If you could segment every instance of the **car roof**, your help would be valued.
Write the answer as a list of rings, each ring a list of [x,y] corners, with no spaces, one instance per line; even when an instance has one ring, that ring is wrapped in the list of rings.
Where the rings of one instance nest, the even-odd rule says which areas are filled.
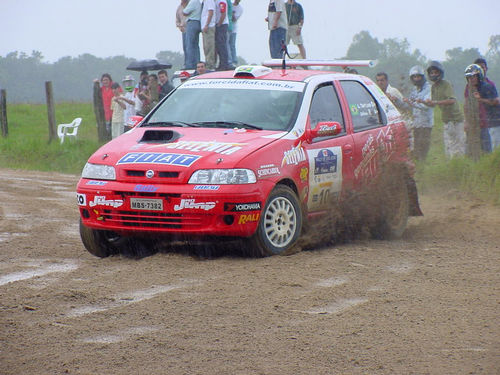
[[[216,78],[223,79],[247,79],[268,80],[291,81],[305,82],[310,78],[315,76],[336,74],[341,78],[348,76],[348,77],[352,77],[357,75],[348,74],[341,72],[307,69],[309,70],[301,69],[287,69],[284,71],[281,69],[272,69],[270,73],[256,77],[248,76],[234,76],[234,71],[222,71],[207,73],[200,76],[193,77],[190,79],[212,79]]]

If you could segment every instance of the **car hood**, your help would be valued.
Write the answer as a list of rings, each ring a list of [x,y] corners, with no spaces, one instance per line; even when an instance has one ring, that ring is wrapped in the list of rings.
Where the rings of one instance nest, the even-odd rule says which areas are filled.
[[[111,165],[116,167],[118,177],[125,177],[127,173],[119,173],[124,170],[138,170],[151,169],[157,171],[176,171],[183,175],[190,175],[192,171],[200,169],[227,168],[237,167],[238,163],[255,151],[273,142],[287,134],[281,131],[209,128],[148,128],[138,127],[109,142],[93,154],[89,160],[90,163]]]

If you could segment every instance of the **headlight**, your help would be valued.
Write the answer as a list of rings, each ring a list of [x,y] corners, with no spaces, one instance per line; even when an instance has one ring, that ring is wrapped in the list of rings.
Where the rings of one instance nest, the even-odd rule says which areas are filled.
[[[94,179],[111,180],[116,180],[116,174],[114,166],[96,164],[87,163],[83,169],[82,174],[82,178]]]
[[[190,184],[214,184],[218,185],[227,184],[250,184],[256,182],[256,177],[253,171],[246,169],[209,169],[205,170],[199,170],[194,173],[191,177],[189,181]]]

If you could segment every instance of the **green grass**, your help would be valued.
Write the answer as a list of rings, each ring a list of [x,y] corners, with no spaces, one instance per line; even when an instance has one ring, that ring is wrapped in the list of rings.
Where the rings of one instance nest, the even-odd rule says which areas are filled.
[[[56,171],[64,173],[79,174],[88,158],[100,145],[97,138],[97,131],[95,117],[91,103],[62,103],[56,105],[55,112],[56,124],[69,123],[76,117],[82,117],[82,122],[78,131],[78,139],[66,138],[62,146],[58,138],[49,143],[49,131],[47,109],[46,105],[20,104],[7,104],[8,136],[4,138],[0,136],[0,167],[20,169],[47,171]]]
[[[76,140],[68,139],[61,145],[58,139],[49,143],[47,112],[46,105],[9,104],[7,110],[9,134],[6,138],[0,137],[0,167],[6,168],[63,172],[61,173],[79,174],[88,158],[100,145],[98,141],[96,123],[91,103],[61,103],[56,105],[56,123],[69,123],[76,117],[83,117]],[[437,121],[432,133],[431,147],[427,160],[417,164],[416,180],[420,191],[427,192],[436,190],[442,192],[456,190],[500,205],[500,148],[490,155],[483,155],[477,163],[464,157],[447,160],[444,154],[442,135],[443,131],[441,121]]]

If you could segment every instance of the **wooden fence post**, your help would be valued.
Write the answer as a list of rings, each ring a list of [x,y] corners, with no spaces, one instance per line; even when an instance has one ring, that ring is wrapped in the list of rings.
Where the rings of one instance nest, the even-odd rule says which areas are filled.
[[[1,88],[0,93],[0,123],[2,135],[3,137],[7,137],[8,133],[7,111],[6,94],[6,90]]]
[[[53,96],[53,90],[51,81],[46,81],[45,84],[46,93],[47,109],[48,113],[49,135],[49,143],[57,138],[56,130],[55,117],[55,110]]]
[[[109,140],[108,131],[107,133],[102,96],[99,81],[95,81],[93,88],[93,103],[94,111],[96,119],[98,135],[98,139],[101,143]]]
[[[466,144],[467,154],[472,160],[477,161],[479,160],[481,153],[480,127],[479,106],[478,100],[474,96],[474,88],[469,83],[468,92],[468,96],[465,103],[466,110],[465,112],[466,116],[465,121],[467,125],[466,136]]]

